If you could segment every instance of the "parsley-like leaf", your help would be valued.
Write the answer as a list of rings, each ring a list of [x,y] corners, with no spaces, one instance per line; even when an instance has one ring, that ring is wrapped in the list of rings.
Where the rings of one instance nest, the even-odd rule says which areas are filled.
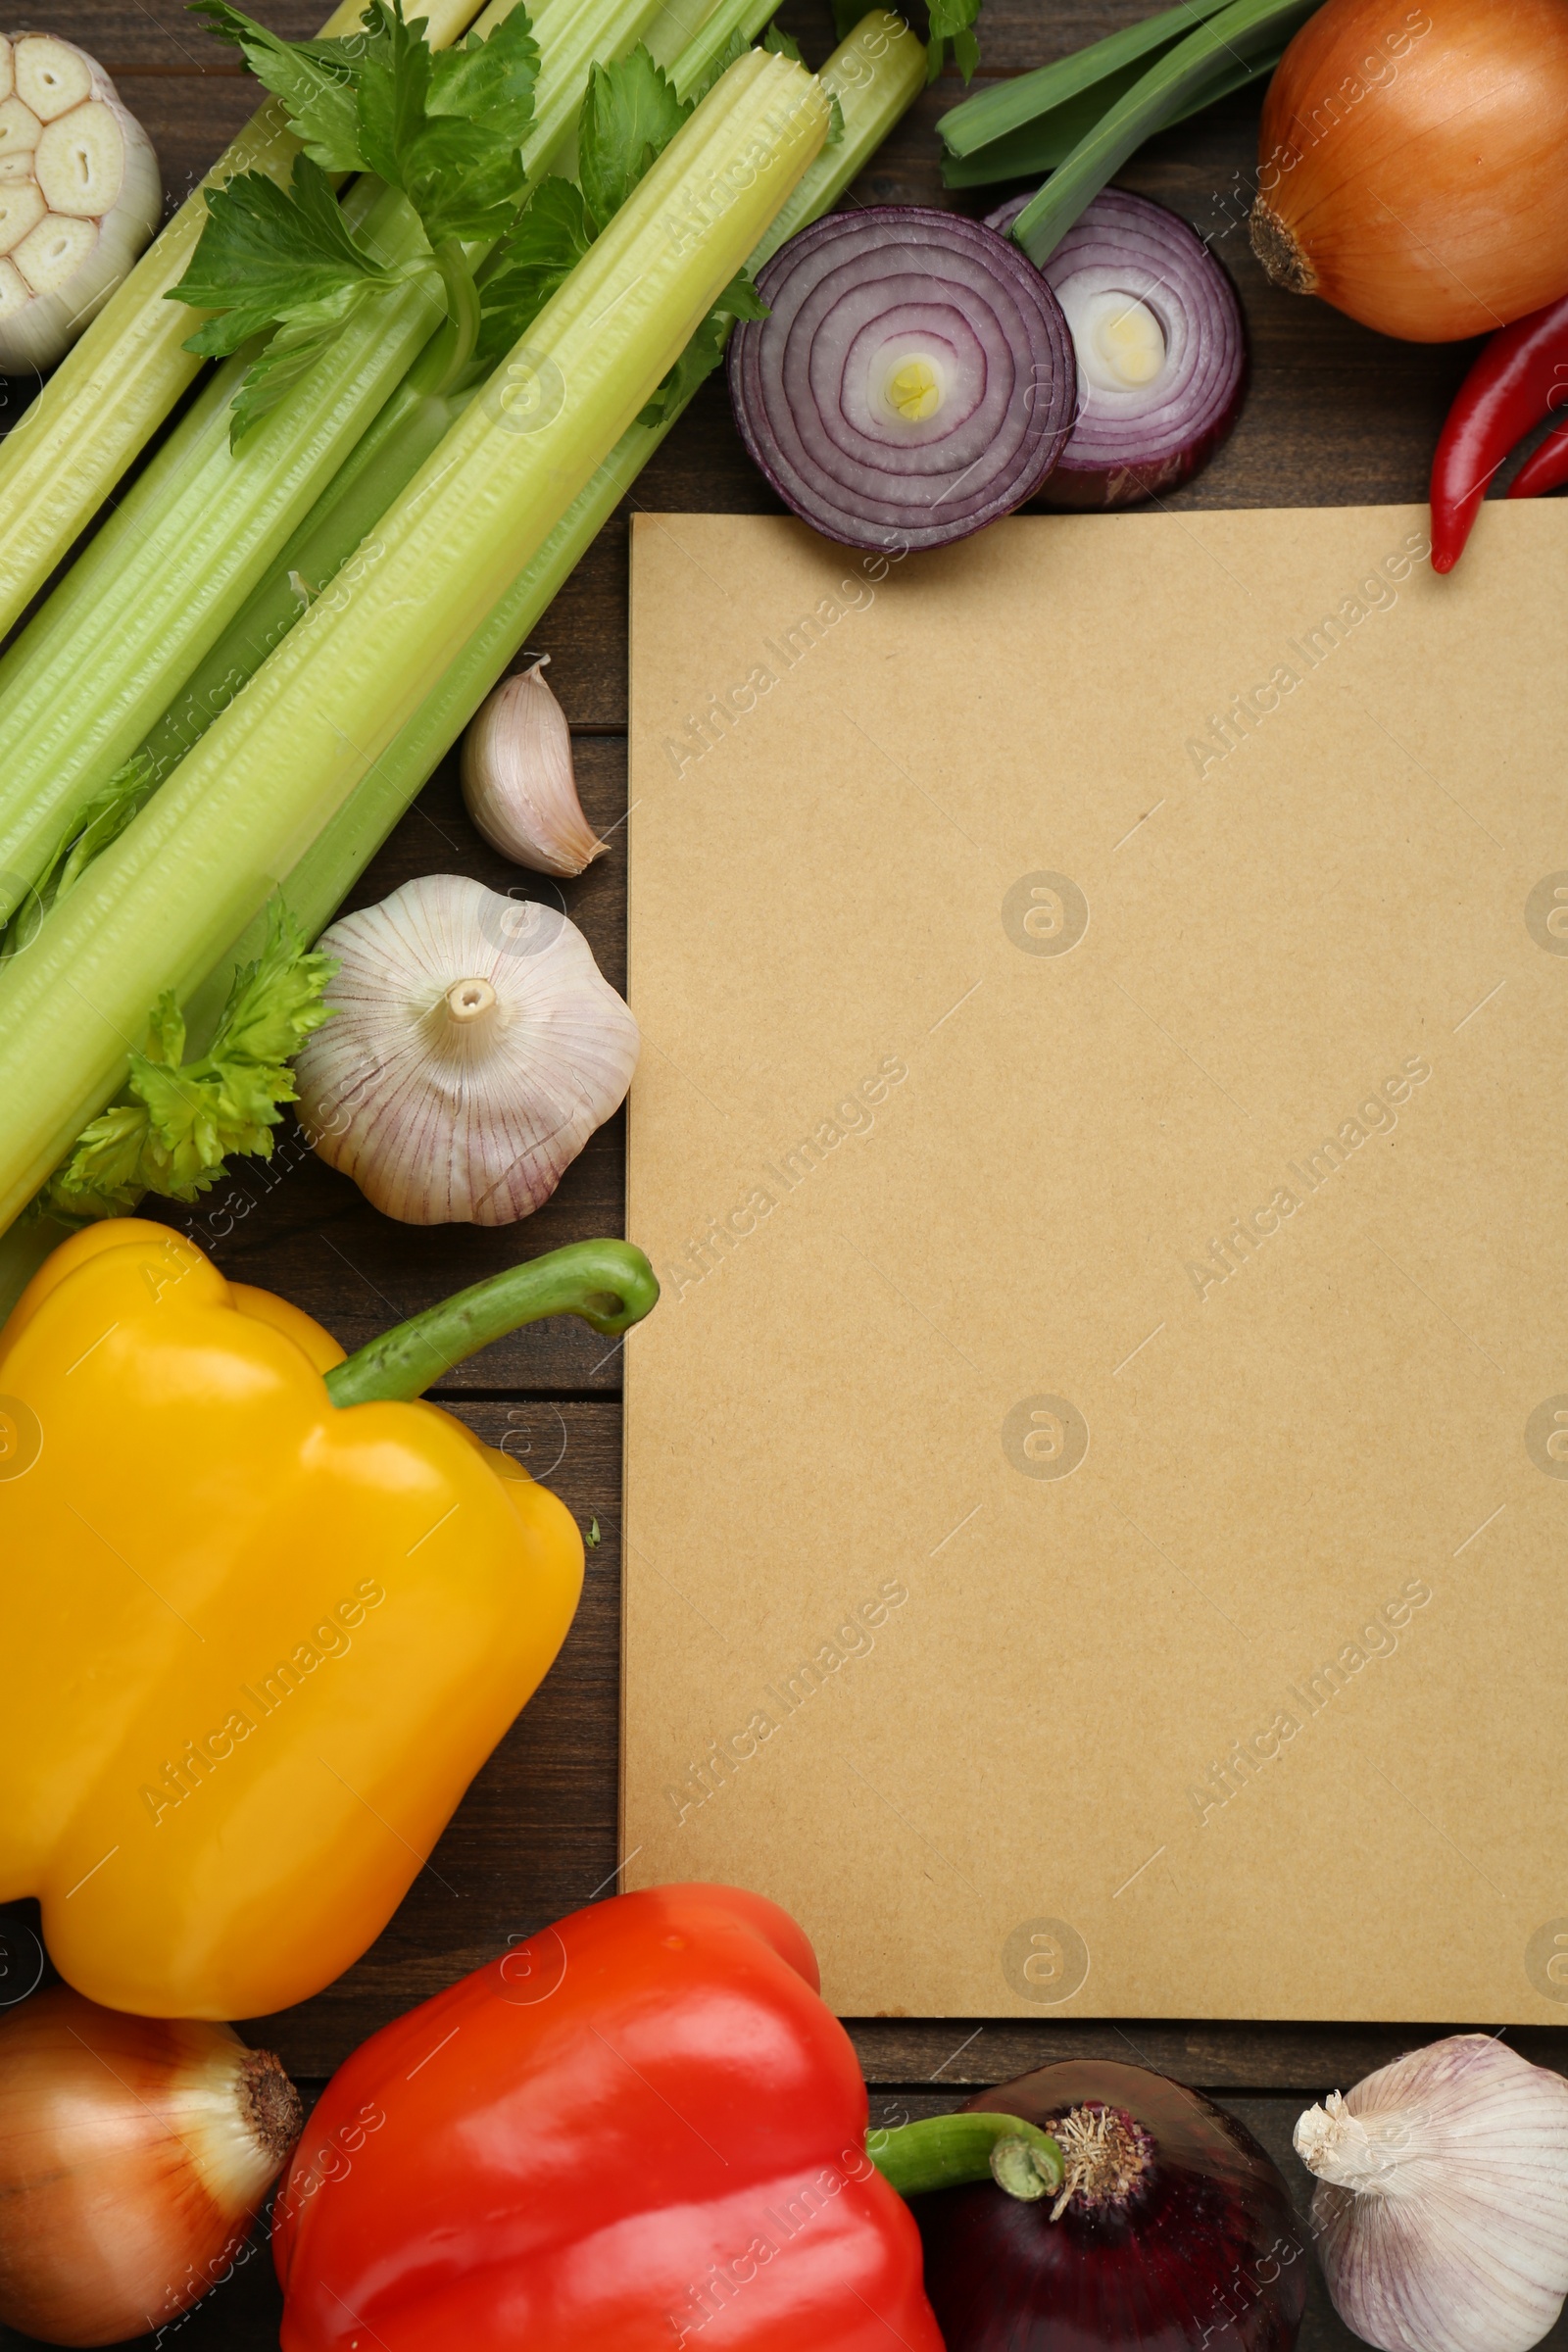
[[[482,323],[474,357],[490,371],[505,359],[593,242],[598,230],[577,188],[565,178],[550,177],[541,182],[510,235],[496,253],[481,281]]]
[[[227,356],[265,328],[330,300],[359,285],[388,285],[401,282],[356,241],[323,172],[304,155],[295,158],[291,185],[286,191],[264,173],[248,172],[208,193],[208,220],[186,273],[170,298],[215,313],[186,342],[185,349],[210,357]]]
[[[329,348],[349,314],[372,294],[405,283],[411,266],[389,270],[356,240],[323,172],[306,155],[297,156],[287,191],[263,173],[245,173],[208,195],[209,218],[185,277],[170,297],[215,313],[186,341],[185,348],[204,357],[226,357],[270,327],[279,330],[246,373],[230,414],[230,445],[237,446]]]
[[[933,82],[942,72],[948,41],[952,42],[956,61],[965,82],[971,79],[979,62],[979,44],[972,28],[980,13],[982,0],[928,0],[929,28],[927,81]]]
[[[359,136],[368,167],[410,199],[433,248],[453,239],[493,238],[507,229],[526,189],[519,148],[530,124],[539,55],[524,8],[515,8],[483,42],[471,36],[454,52],[431,54],[422,22],[405,23],[402,0],[372,0],[370,16],[379,38],[359,74]]]
[[[693,395],[699,385],[720,365],[732,323],[735,319],[762,319],[769,312],[749,273],[744,268],[718,297],[716,303],[691,338],[675,365],[639,415],[638,422],[654,428],[669,420]]]
[[[744,30],[737,27],[722,51],[688,91],[688,102],[694,108],[717,82],[732,64],[747,53],[751,45]]]
[[[577,179],[591,214],[602,224],[608,223],[688,118],[692,108],[678,97],[674,86],[641,44],[626,57],[608,66],[594,65],[579,118]]]
[[[358,145],[356,75],[374,36],[363,33],[347,41],[289,42],[272,33],[224,0],[191,0],[191,13],[205,20],[210,30],[241,49],[251,73],[282,101],[288,122],[313,161],[328,172],[351,172],[364,168]]]
[[[37,1199],[36,1211],[69,1222],[80,1222],[132,1209],[145,1191],[189,1202],[222,1178],[227,1153],[270,1154],[280,1104],[297,1099],[288,1060],[331,1013],[321,997],[337,966],[331,957],[306,951],[302,935],[280,901],[273,901],[266,947],[257,962],[238,971],[210,1054],[184,1064],[184,1024],[172,994],[161,998],[150,1016],[146,1052],[130,1055],[129,1100],[89,1124],[68,1161]]]
[[[0,936],[0,957],[15,954],[30,945],[44,916],[69,892],[88,865],[122,833],[150,797],[157,780],[155,765],[148,754],[137,754],[72,818],[49,863]]]
[[[763,51],[783,56],[796,63],[805,64],[799,44],[774,22],[768,25],[760,44]]]

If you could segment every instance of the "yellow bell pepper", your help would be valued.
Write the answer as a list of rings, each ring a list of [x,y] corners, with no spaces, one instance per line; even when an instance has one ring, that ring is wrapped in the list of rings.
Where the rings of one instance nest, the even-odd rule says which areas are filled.
[[[31,1281],[0,1337],[0,1649],[8,1674],[0,1720],[0,1901],[38,1895],[49,1953],[68,1982],[100,2004],[144,2015],[220,2019],[261,2015],[310,1997],[359,1957],[390,1918],[469,1782],[553,1662],[573,1616],[584,1568],[579,1531],[562,1502],[445,1412],[413,1398],[453,1363],[525,1320],[571,1310],[605,1333],[624,1330],[654,1304],[658,1287],[642,1254],[620,1243],[591,1242],[539,1258],[420,1316],[349,1359],[320,1327],[278,1298],[226,1280],[195,1246],[160,1225],[126,1218],[92,1226],[61,1247]]]

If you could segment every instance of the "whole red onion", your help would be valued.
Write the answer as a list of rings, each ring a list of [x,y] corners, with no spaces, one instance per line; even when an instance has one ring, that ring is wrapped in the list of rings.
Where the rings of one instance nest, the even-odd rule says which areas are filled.
[[[1307,2256],[1281,2174],[1245,2129],[1201,2094],[1151,2071],[1112,2062],[1073,2062],[1049,2067],[979,2095],[970,2107],[1017,2116],[1047,2131],[1061,2144],[1069,2170],[1056,2199],[1023,2203],[990,2182],[935,2191],[911,2199],[924,2241],[926,2288],[950,2352],[1287,2352],[1295,2345],[1305,2299]]]

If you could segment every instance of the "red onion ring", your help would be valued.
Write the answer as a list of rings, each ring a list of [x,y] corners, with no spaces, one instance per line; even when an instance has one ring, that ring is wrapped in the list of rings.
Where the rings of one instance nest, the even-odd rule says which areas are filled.
[[[1066,321],[1048,284],[1014,246],[988,228],[956,215],[913,207],[878,207],[826,217],[788,241],[759,275],[769,318],[741,325],[731,338],[727,369],[735,417],[748,452],[787,506],[826,537],[881,554],[942,546],[971,534],[1035,495],[1064,446],[1074,407],[1075,368]]]
[[[1160,204],[1117,189],[1105,189],[1091,203],[1042,270],[1067,316],[1078,359],[1078,415],[1063,455],[1042,494],[1050,505],[1100,510],[1126,506],[1177,487],[1206,464],[1228,436],[1241,410],[1249,370],[1245,330],[1238,298],[1224,270],[1188,224]],[[1113,336],[1120,331],[1135,374],[1140,363],[1155,365],[1146,381],[1123,383],[1093,338],[1107,322]],[[988,225],[1004,234],[1030,199],[1021,195],[988,216]]]

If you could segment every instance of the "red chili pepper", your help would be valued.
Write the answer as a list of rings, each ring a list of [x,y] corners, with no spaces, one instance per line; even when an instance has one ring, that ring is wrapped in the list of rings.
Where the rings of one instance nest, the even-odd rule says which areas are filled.
[[[1568,296],[1501,329],[1487,342],[1464,380],[1450,410],[1435,457],[1431,487],[1433,570],[1448,572],[1460,555],[1490,482],[1522,438],[1550,412],[1568,402]],[[1520,479],[1510,494],[1529,496]],[[1537,480],[1536,490],[1552,486],[1548,480]]]
[[[1560,487],[1568,478],[1568,419],[1564,419],[1535,450],[1509,485],[1506,495],[1510,498],[1535,497]],[[1555,408],[1568,406],[1568,374],[1564,376],[1560,399],[1554,398],[1550,405]]]
[[[724,1887],[688,1886],[625,1894],[573,1914],[380,2031],[339,2069],[313,2114],[274,2212],[276,2265],[286,2292],[283,2352],[677,2352],[710,2325],[727,2352],[943,2352],[922,2285],[920,2241],[912,2214],[865,2156],[866,2094],[849,2036],[818,1997],[815,1959],[803,1932],[770,1901]]]

